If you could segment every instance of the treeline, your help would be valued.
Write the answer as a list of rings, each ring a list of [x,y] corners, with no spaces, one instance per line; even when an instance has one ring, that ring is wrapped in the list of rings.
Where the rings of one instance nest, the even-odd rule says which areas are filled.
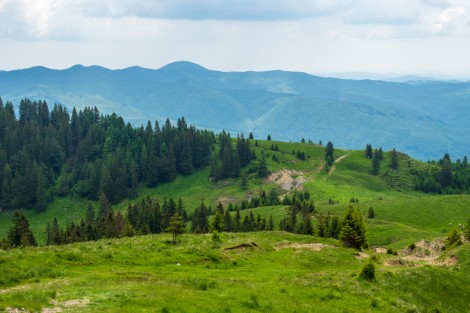
[[[19,118],[17,118],[12,102],[8,102],[4,105],[0,98],[0,208],[8,209],[21,208],[35,208],[39,211],[45,211],[48,202],[56,196],[78,196],[92,200],[97,200],[102,192],[111,203],[117,203],[126,197],[133,198],[137,196],[137,188],[140,183],[152,188],[160,183],[174,180],[178,172],[185,175],[192,173],[194,169],[208,165],[214,147],[215,137],[212,132],[197,129],[193,126],[188,126],[184,118],[178,119],[176,126],[168,120],[160,127],[157,121],[153,124],[149,121],[147,125],[135,128],[115,114],[104,116],[99,114],[97,108],[87,107],[79,111],[74,108],[71,114],[61,104],[55,104],[51,111],[46,101],[22,100],[19,106]],[[245,157],[245,149],[239,148],[244,153],[240,160],[240,164],[245,164],[252,155]]]
[[[433,165],[425,168],[412,169],[412,173],[416,176],[416,180],[415,187],[417,190],[429,193],[442,194],[470,193],[470,168],[468,164],[468,160],[466,156],[462,160],[458,159],[457,161],[452,162],[450,155],[446,153],[443,158],[437,161],[429,161],[428,163]]]
[[[136,235],[157,234],[166,231],[170,225],[170,218],[176,214],[187,218],[187,214],[183,207],[183,203],[180,198],[177,203],[171,198],[167,201],[166,197],[163,202],[147,197],[134,204],[129,204],[125,216],[120,211],[114,212],[106,199],[102,196],[97,214],[91,204],[88,205],[86,217],[77,224],[73,222],[61,228],[56,218],[50,223],[48,223],[46,230],[46,245],[58,245],[79,242],[92,241],[104,238],[113,238],[128,237]]]

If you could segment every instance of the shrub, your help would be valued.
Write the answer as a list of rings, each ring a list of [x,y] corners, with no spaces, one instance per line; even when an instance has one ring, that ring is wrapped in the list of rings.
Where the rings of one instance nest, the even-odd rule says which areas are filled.
[[[375,280],[375,267],[373,263],[372,262],[368,262],[363,268],[359,276],[362,279],[367,281],[371,281]]]
[[[387,254],[394,255],[398,255],[398,252],[392,248],[390,247],[388,247],[387,250]]]
[[[462,243],[462,235],[459,229],[455,228],[454,229],[450,231],[447,237],[445,247],[447,249],[457,246],[461,245]]]
[[[409,246],[409,249],[412,250],[416,249],[416,247],[415,243],[411,243]]]

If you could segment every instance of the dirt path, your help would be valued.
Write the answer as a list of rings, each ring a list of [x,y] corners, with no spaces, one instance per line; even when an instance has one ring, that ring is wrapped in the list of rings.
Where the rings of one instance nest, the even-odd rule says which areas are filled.
[[[339,163],[343,160],[348,156],[348,154],[344,154],[346,155],[343,155],[335,160],[334,163],[335,164]],[[327,174],[330,175],[336,170],[336,168],[334,164],[331,168],[330,172]]]

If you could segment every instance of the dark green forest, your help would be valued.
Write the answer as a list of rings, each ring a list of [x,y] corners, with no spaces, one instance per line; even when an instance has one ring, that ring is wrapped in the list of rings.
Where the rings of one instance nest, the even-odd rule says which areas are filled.
[[[246,166],[254,156],[249,145],[249,141],[239,137],[236,149],[232,149],[232,141],[229,134],[223,132],[219,135],[220,149],[217,155],[214,150],[215,136],[212,131],[200,130],[188,125],[183,116],[173,126],[168,118],[161,127],[157,121],[136,128],[124,122],[123,118],[115,114],[102,116],[96,108],[87,107],[77,112],[75,107],[70,114],[65,107],[56,103],[51,110],[45,101],[32,101],[25,99],[20,102],[17,118],[12,102],[4,103],[0,100],[0,208],[8,210],[23,208],[44,211],[47,207],[47,203],[56,197],[77,196],[91,200],[98,200],[102,193],[112,205],[126,198],[137,198],[137,188],[140,183],[152,188],[161,183],[173,181],[177,174],[188,175],[195,169],[209,165],[212,157],[212,177],[216,179],[240,175],[240,167]]]

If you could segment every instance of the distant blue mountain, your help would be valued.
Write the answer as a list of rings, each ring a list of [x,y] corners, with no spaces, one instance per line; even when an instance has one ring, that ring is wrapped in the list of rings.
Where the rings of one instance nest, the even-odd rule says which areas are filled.
[[[68,107],[97,106],[102,113],[116,112],[135,125],[151,120],[168,118],[175,119],[182,116],[198,126],[219,130],[224,129],[234,133],[253,132],[256,138],[265,138],[269,133],[275,140],[298,141],[302,138],[325,142],[331,140],[336,147],[356,149],[364,148],[367,143],[386,149],[395,148],[423,160],[440,158],[446,152],[456,159],[470,154],[470,82],[427,81],[391,82],[371,80],[350,80],[320,77],[299,72],[274,71],[260,72],[228,72],[212,71],[191,62],[175,62],[156,70],[134,67],[118,70],[111,70],[97,66],[85,67],[79,64],[64,70],[54,70],[42,67],[0,72],[0,95],[4,101],[11,101],[17,105],[22,98],[45,99],[49,104],[60,103]]]

